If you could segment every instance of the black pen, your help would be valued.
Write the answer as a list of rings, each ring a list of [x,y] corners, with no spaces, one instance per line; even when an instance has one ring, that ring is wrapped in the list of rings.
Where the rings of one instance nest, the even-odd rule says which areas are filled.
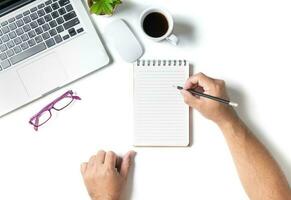
[[[203,97],[216,101],[218,101],[218,102],[226,104],[230,106],[237,107],[238,105],[238,103],[232,102],[228,100],[213,96],[199,92],[193,89],[188,89],[187,91],[191,93],[193,95],[195,95]],[[174,86],[173,84],[173,87],[177,88],[179,90],[183,90],[184,88],[180,86]]]

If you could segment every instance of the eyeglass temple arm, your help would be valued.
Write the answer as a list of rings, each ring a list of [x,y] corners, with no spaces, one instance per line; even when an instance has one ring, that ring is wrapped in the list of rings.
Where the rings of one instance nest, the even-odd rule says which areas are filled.
[[[76,100],[80,100],[82,99],[78,96],[72,95],[72,98]]]

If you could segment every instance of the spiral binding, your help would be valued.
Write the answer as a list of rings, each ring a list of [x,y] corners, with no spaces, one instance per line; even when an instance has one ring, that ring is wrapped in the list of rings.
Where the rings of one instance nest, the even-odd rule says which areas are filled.
[[[185,60],[139,60],[136,62],[136,66],[187,66],[187,61]]]

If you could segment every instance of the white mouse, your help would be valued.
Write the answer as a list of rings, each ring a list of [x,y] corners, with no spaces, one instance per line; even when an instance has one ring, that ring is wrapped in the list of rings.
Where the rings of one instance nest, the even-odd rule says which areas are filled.
[[[134,62],[138,59],[143,55],[143,49],[140,43],[132,32],[128,26],[123,20],[119,19],[112,22],[106,27],[105,31],[106,37],[107,35],[110,40],[110,41],[115,47],[120,55],[125,61],[130,62]]]

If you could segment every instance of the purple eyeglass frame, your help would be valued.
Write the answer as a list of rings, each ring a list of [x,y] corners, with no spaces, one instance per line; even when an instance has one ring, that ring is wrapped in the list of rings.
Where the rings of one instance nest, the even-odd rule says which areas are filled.
[[[40,126],[41,126],[51,119],[52,114],[51,113],[51,109],[53,109],[57,111],[61,111],[62,110],[68,106],[75,100],[81,100],[81,98],[79,96],[73,95],[75,93],[71,90],[68,91],[53,101],[38,112],[38,113],[31,117],[31,118],[29,121],[30,124],[34,126],[34,130],[37,131]],[[67,105],[60,109],[55,108],[54,106],[55,104],[65,98],[71,98],[71,100]],[[38,124],[39,120],[39,119],[44,112],[46,112],[47,110],[50,114],[50,116],[47,120],[40,124]],[[36,122],[33,122],[34,121]]]

